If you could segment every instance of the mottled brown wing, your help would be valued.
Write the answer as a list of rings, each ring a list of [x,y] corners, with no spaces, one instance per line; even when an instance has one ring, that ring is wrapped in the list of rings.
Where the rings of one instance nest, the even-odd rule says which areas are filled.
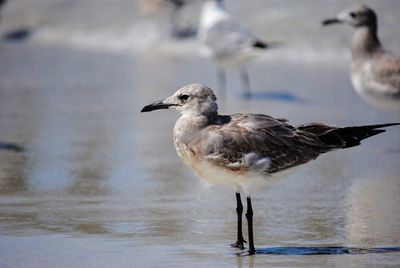
[[[400,95],[400,58],[391,57],[388,53],[386,56],[379,59],[372,67],[375,80],[383,84],[389,85],[392,89],[394,95]]]
[[[265,115],[251,114],[246,115],[235,115],[231,116],[229,122],[221,125],[213,125],[208,128],[209,137],[205,146],[206,150],[207,159],[215,164],[234,170],[241,170],[245,171],[250,169],[252,164],[258,160],[265,159],[269,159],[269,164],[265,172],[272,173],[305,163],[315,158],[320,154],[334,148],[334,146],[324,144],[318,137],[318,135],[311,132],[298,129],[290,125],[287,120],[281,119],[276,119]],[[316,125],[302,127],[317,129]],[[325,128],[326,130],[330,127],[325,125],[320,129]],[[253,157],[249,161],[249,155]]]

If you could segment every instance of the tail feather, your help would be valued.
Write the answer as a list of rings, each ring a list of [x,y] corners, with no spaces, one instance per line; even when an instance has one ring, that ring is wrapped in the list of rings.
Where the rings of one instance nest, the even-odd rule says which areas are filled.
[[[348,148],[356,146],[361,144],[361,141],[365,139],[381,133],[387,131],[383,129],[380,128],[390,127],[391,126],[400,125],[400,123],[390,123],[386,124],[373,125],[363,126],[359,126],[339,128],[333,131],[344,140],[344,146],[341,148]]]
[[[269,49],[278,47],[282,46],[282,42],[274,41],[268,42],[268,43],[264,41],[257,39],[259,40],[255,40],[253,44],[253,47],[261,49]]]
[[[263,41],[259,40],[256,40],[253,45],[253,47],[264,49],[268,48],[268,44]]]

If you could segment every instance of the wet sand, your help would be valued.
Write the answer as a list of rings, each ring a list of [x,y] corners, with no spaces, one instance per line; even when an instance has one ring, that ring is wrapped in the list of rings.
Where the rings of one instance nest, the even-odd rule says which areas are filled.
[[[255,244],[260,254],[252,257],[237,257],[242,252],[229,248],[235,237],[236,226],[235,197],[232,190],[207,184],[198,179],[182,164],[172,145],[172,128],[178,116],[174,110],[142,114],[138,113],[144,105],[167,96],[183,85],[196,82],[216,87],[215,68],[212,62],[198,57],[194,40],[177,42],[166,39],[165,14],[142,15],[131,0],[98,1],[10,0],[2,11],[0,34],[24,26],[32,32],[24,42],[0,42],[0,267],[327,267],[398,267],[400,263],[400,128],[396,127],[363,142],[362,146],[323,155],[283,181],[254,195]],[[251,99],[243,98],[236,70],[228,71],[228,88],[225,99],[218,90],[220,113],[253,112],[288,118],[295,124],[318,121],[339,125],[360,125],[400,121],[399,115],[377,110],[363,102],[352,89],[348,75],[350,28],[321,29],[320,20],[344,8],[348,1],[318,1],[254,0],[250,6],[244,1],[226,1],[232,13],[264,40],[283,40],[286,45],[264,55],[249,65],[254,95]],[[380,13],[381,38],[387,47],[399,53],[399,16],[391,10],[398,10],[399,0],[367,0]],[[195,19],[198,10],[195,4],[187,14]]]
[[[26,151],[0,150],[0,267],[189,267],[311,267],[333,266],[344,267],[396,267],[400,261],[400,253],[342,254],[325,255],[281,254],[258,255],[254,257],[236,257],[237,251],[228,247],[235,237],[235,193],[229,189],[211,186],[197,179],[179,160],[172,145],[172,128],[177,115],[174,111],[144,114],[138,113],[143,105],[169,95],[182,85],[193,82],[215,85],[214,66],[209,62],[196,56],[184,57],[159,53],[136,55],[83,50],[56,45],[29,42],[24,44],[2,46],[0,57],[0,141],[20,145]],[[254,196],[256,247],[262,251],[284,249],[285,254],[297,247],[342,247],[375,248],[396,247],[400,246],[400,167],[400,128],[392,128],[386,133],[365,141],[362,146],[325,155],[301,169],[293,176]],[[258,112],[290,118],[293,123],[323,121],[339,125],[369,124],[398,121],[398,115],[379,111],[368,106],[352,91],[347,72],[347,61],[333,61],[296,62],[258,61],[250,66],[255,94],[253,99],[242,99],[239,84],[232,72],[226,97],[221,103],[221,113]]]

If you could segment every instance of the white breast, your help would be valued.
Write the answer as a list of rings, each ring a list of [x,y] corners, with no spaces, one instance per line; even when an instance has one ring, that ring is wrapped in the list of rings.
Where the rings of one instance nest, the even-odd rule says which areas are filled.
[[[381,109],[389,111],[400,111],[400,99],[393,97],[393,93],[399,90],[394,88],[390,84],[386,84],[383,82],[376,79],[373,72],[372,67],[373,62],[366,62],[358,69],[353,71],[351,75],[351,79],[353,86],[355,90],[365,101],[374,106]]]
[[[247,196],[254,192],[255,192],[271,185],[271,184],[284,178],[284,176],[274,175],[269,175],[265,172],[263,173],[251,171],[245,172],[230,170],[217,165],[207,160],[204,160],[196,162],[190,161],[183,161],[188,164],[188,166],[195,171],[196,174],[201,178],[213,184],[222,185],[231,187],[236,190],[243,190]]]

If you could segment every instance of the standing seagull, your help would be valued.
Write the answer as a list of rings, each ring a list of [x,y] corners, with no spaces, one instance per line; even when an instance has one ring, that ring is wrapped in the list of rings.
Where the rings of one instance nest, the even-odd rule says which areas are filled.
[[[336,23],[347,23],[355,27],[351,48],[352,55],[351,74],[351,78],[353,86],[358,94],[369,103],[381,109],[400,112],[400,58],[394,56],[383,48],[377,34],[378,29],[376,13],[370,8],[365,5],[357,5],[338,14],[336,18],[328,19],[323,21],[323,25],[330,25]]]
[[[170,16],[170,22],[172,27],[171,32],[171,37],[179,39],[192,37],[196,35],[196,29],[193,27],[183,23],[182,13],[184,8],[187,3],[188,5],[187,0],[164,0],[164,2],[173,6],[173,8],[172,12]]]
[[[251,90],[248,72],[245,64],[263,50],[265,50],[269,45],[253,36],[248,30],[237,24],[226,10],[224,6],[223,0],[206,0],[201,11],[200,21],[198,31],[198,37],[202,47],[201,52],[205,55],[214,59],[218,65],[217,76],[219,89],[224,91],[226,86],[226,79],[225,68],[230,67],[239,67],[243,89],[246,96],[251,96]]]
[[[294,127],[285,119],[277,119],[267,115],[259,114],[247,114],[219,115],[216,97],[211,89],[201,84],[192,84],[181,88],[170,97],[153,103],[144,107],[140,112],[148,112],[159,109],[167,109],[172,106],[182,114],[175,124],[173,135],[174,144],[178,154],[186,165],[192,169],[202,178],[210,182],[233,187],[236,191],[237,209],[237,241],[231,246],[243,249],[245,241],[242,234],[242,219],[243,207],[239,191],[245,192],[247,199],[247,211],[249,251],[250,256],[255,253],[253,234],[253,213],[250,194],[254,190],[285,177],[284,171],[313,160],[323,153],[337,149],[347,148],[359,145],[361,140],[383,132],[381,128],[400,124],[400,123],[340,128],[318,123],[312,123]]]

